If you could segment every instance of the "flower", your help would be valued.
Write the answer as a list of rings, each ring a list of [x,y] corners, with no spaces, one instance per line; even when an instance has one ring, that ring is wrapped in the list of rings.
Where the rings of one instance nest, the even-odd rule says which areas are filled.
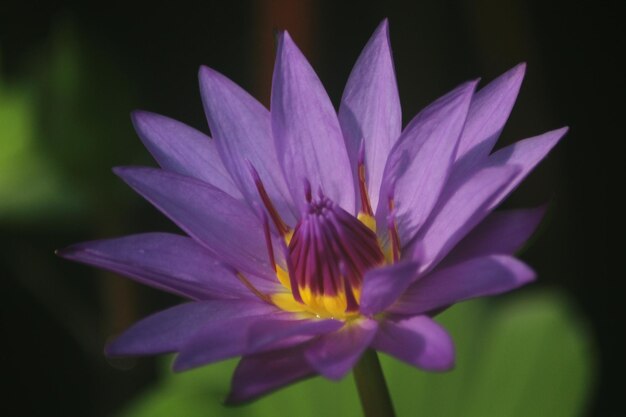
[[[231,402],[246,401],[316,373],[335,380],[347,374],[367,348],[374,348],[427,371],[449,370],[455,362],[452,338],[431,316],[459,301],[505,292],[534,280],[533,270],[512,256],[532,233],[543,215],[543,208],[493,212],[494,208],[510,193],[567,132],[564,127],[491,152],[514,104],[526,68],[522,63],[476,92],[477,81],[466,82],[432,103],[401,129],[401,110],[389,43],[387,22],[383,20],[363,50],[349,78],[337,115],[318,77],[286,31],[279,35],[270,111],[226,77],[204,66],[199,71],[201,95],[213,139],[190,127],[166,117],[142,111],[133,113],[134,128],[161,168],[119,167],[114,172],[188,234],[150,233],[78,244],[59,252],[66,258],[108,269],[192,300],[150,316],[134,325],[106,348],[109,355],[142,355],[175,352],[174,370],[184,370],[231,357],[242,356],[232,381]]]

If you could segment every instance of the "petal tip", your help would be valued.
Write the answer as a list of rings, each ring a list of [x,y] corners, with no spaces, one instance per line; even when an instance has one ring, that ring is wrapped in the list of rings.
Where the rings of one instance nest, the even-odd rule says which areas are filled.
[[[119,177],[123,178],[129,173],[130,169],[130,167],[126,166],[117,166],[112,168],[111,167],[112,172]]]
[[[164,119],[167,117],[152,112],[140,109],[134,109],[130,114],[131,121],[141,140],[144,141],[145,131],[150,128],[148,125],[152,122],[158,119]]]
[[[292,44],[294,43],[292,38],[287,30],[280,30],[276,32],[276,35],[277,55],[281,55],[280,54],[286,44]]]
[[[104,355],[108,357],[125,357],[132,356],[128,351],[124,349],[123,343],[120,343],[120,339],[118,338],[113,340],[106,343],[103,349]]]
[[[55,255],[61,258],[69,260],[80,260],[80,253],[85,251],[81,244],[75,244],[60,249],[56,249],[54,252]]]
[[[228,84],[233,82],[218,71],[212,68],[205,65],[201,65],[198,71],[198,77],[200,84],[201,92],[204,92],[210,88],[215,88],[221,84]]]
[[[570,128],[569,126],[564,126],[554,131],[557,133],[562,137],[566,135],[569,132]]]
[[[184,362],[180,360],[180,354],[178,354],[171,365],[171,368],[173,372],[178,373],[186,371],[194,367],[194,365],[188,361],[184,361]]]
[[[389,23],[388,18],[385,17],[379,24],[375,32],[376,35],[380,34],[384,34],[387,38],[389,34]]]
[[[212,83],[222,75],[219,72],[205,65],[200,65],[198,72],[198,77],[202,88],[205,84]]]
[[[145,119],[151,116],[154,113],[140,109],[136,109],[131,111],[130,115],[133,122],[134,123],[140,122]]]

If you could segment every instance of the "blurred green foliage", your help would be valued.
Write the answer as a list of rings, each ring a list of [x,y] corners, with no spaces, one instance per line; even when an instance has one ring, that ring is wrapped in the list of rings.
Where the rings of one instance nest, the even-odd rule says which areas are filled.
[[[65,186],[56,169],[37,143],[36,114],[36,96],[31,85],[22,84],[7,85],[0,76],[0,219],[21,219],[41,216],[47,214],[64,212],[77,204],[76,200]]]
[[[555,293],[543,292],[517,295],[494,302],[479,300],[455,306],[442,314],[438,320],[449,329],[455,340],[457,348],[457,366],[454,371],[442,374],[425,373],[386,356],[381,357],[398,416],[463,417],[572,417],[583,415],[593,380],[593,360],[591,340],[586,329],[562,297]],[[297,416],[301,417],[336,416],[361,416],[361,410],[351,376],[336,384],[318,377],[294,385],[247,405],[227,408],[221,404],[227,393],[229,380],[237,361],[231,360],[175,375],[164,367],[160,382],[130,404],[118,417],[155,417],[179,415],[188,417],[221,416]]]
[[[118,196],[122,187],[114,180],[110,170],[112,166],[132,162],[142,151],[140,142],[134,135],[128,114],[133,104],[133,89],[113,56],[93,40],[84,40],[69,20],[59,20],[48,40],[28,61],[20,79],[7,81],[0,76],[0,221],[26,221],[82,215],[87,219],[102,218],[108,213],[115,213],[127,200]]]

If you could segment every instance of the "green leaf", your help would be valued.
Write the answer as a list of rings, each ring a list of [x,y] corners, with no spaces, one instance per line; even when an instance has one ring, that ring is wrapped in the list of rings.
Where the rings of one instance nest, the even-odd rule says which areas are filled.
[[[441,374],[427,374],[383,355],[382,360],[398,416],[459,417],[528,417],[572,417],[583,414],[593,376],[593,365],[590,339],[584,325],[561,296],[554,293],[523,293],[492,303],[482,300],[465,303],[451,308],[438,318],[454,337],[457,347],[457,368],[453,371]],[[123,411],[120,417],[201,416],[292,416],[313,417],[329,415],[346,416],[361,416],[361,410],[352,378],[348,377],[336,384],[318,377],[293,385],[250,404],[237,407],[225,407],[220,402],[225,398],[236,361],[230,360],[174,376],[168,369],[161,381]]]

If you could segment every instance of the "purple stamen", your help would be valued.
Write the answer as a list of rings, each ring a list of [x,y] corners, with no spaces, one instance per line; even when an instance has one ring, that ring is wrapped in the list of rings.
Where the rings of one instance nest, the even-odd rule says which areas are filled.
[[[262,219],[263,225],[264,235],[266,242],[266,246],[268,253],[270,264],[276,273],[276,264],[273,247],[270,230],[268,217],[264,210],[258,209],[259,213]]]
[[[292,260],[289,255],[289,250],[286,245],[284,241],[281,241],[281,245],[284,252],[287,266],[287,271],[290,279],[290,283],[292,295],[297,302],[304,303],[300,293],[296,275]]]
[[[289,232],[289,228],[283,220],[273,204],[269,196],[257,171],[253,165],[248,161],[248,165],[256,187],[260,197],[276,228],[278,232],[281,236],[285,236]]]
[[[358,310],[358,303],[354,294],[360,288],[363,276],[366,271],[384,262],[384,255],[379,247],[375,234],[355,217],[346,212],[320,192],[320,198],[307,203],[301,220],[296,227],[289,245],[288,259],[294,267],[289,271],[295,275],[295,280],[299,285],[317,295],[336,296],[341,290],[345,292],[347,303],[347,311]]]
[[[366,182],[365,161],[365,145],[363,139],[360,146],[357,167],[357,172],[361,203],[361,211],[368,215],[372,215],[373,211],[370,204],[369,199]]]
[[[393,261],[396,262],[400,259],[400,242],[398,233],[397,229],[396,218],[396,211],[394,208],[394,200],[390,196],[388,206],[389,214],[387,218],[387,224],[389,232],[391,238],[392,250]]]

